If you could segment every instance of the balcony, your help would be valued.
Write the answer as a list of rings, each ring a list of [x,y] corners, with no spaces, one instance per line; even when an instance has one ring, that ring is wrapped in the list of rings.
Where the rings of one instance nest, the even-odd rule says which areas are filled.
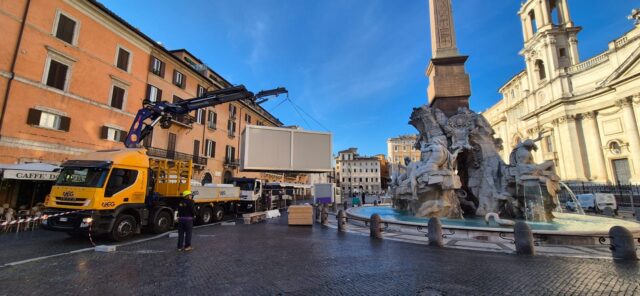
[[[239,167],[239,160],[235,159],[227,158],[224,162],[224,167],[227,168],[235,168]]]
[[[179,152],[168,150],[158,148],[150,147],[147,152],[148,156],[166,159],[174,160],[187,161],[191,160],[194,164],[198,165],[207,166],[207,158]]]
[[[193,123],[195,122],[195,117],[194,117],[190,115],[187,114],[183,115],[178,115],[173,118],[172,119],[173,122],[177,123],[177,124],[187,128],[191,128]]]

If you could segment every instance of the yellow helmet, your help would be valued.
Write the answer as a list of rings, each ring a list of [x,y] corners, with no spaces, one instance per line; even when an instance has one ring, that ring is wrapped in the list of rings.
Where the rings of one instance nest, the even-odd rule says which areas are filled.
[[[185,197],[190,195],[193,193],[189,190],[186,190],[182,192],[182,196]]]

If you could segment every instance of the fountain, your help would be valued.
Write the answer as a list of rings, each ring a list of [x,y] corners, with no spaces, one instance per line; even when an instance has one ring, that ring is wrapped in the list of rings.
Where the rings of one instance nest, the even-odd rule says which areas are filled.
[[[534,234],[544,235],[548,242],[558,244],[595,243],[602,237],[606,237],[610,228],[617,225],[626,227],[634,234],[640,234],[640,224],[616,219],[562,212],[558,194],[563,187],[552,160],[538,164],[534,162],[532,151],[537,149],[536,143],[546,131],[542,130],[536,139],[527,139],[517,144],[511,152],[508,164],[503,161],[498,152],[502,147],[502,140],[494,137],[494,132],[489,123],[482,115],[468,109],[468,99],[470,95],[469,78],[463,69],[467,57],[458,55],[451,12],[451,0],[430,0],[432,51],[432,58],[427,71],[430,81],[428,92],[430,103],[413,109],[409,122],[419,133],[415,148],[421,151],[420,160],[415,162],[405,159],[405,165],[393,171],[389,194],[392,199],[392,207],[367,207],[348,209],[348,215],[366,218],[378,213],[383,221],[391,221],[412,226],[425,227],[429,218],[441,218],[443,227],[465,238],[481,237],[485,240],[495,240],[503,237],[503,233],[512,232],[515,221],[525,221],[532,229]],[[573,194],[568,192],[575,205],[579,204]]]

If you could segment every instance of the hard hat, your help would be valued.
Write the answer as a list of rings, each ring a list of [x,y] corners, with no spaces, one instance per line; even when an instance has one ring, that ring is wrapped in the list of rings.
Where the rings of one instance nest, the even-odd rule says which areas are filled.
[[[189,190],[186,190],[182,192],[182,196],[184,197],[192,194],[193,193]]]

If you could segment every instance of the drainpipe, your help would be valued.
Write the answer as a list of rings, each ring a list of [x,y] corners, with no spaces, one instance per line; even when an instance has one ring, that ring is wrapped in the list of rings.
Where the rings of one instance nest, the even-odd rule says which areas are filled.
[[[10,71],[10,75],[4,95],[2,109],[0,113],[0,138],[2,137],[2,133],[1,133],[5,116],[6,110],[6,105],[8,101],[8,98],[10,91],[15,75],[14,71],[19,51],[26,22],[31,0],[27,0],[27,1],[23,15],[23,18],[18,38],[12,60]]]

